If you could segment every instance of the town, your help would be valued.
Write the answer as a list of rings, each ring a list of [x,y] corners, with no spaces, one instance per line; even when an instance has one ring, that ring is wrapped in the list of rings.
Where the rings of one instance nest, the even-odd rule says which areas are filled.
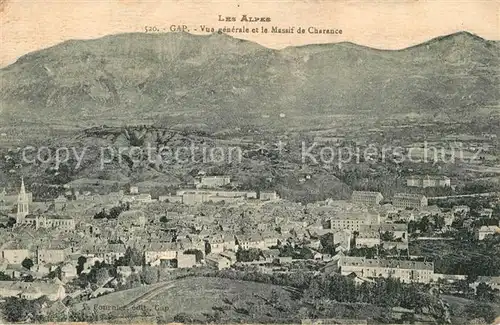
[[[169,194],[156,197],[131,184],[115,192],[97,194],[68,186],[65,193],[51,201],[37,202],[21,178],[17,193],[0,192],[0,205],[3,216],[0,231],[0,295],[7,304],[9,299],[32,301],[45,297],[48,302],[37,309],[24,312],[29,313],[57,312],[61,320],[87,320],[86,307],[93,304],[95,321],[127,313],[123,306],[103,307],[100,299],[140,287],[157,285],[188,276],[230,277],[236,274],[244,278],[251,274],[291,276],[295,274],[347,278],[357,287],[376,284],[379,278],[404,284],[414,284],[449,295],[489,297],[491,301],[497,299],[500,288],[499,255],[489,265],[455,265],[425,251],[425,244],[469,241],[468,246],[499,248],[500,239],[500,193],[487,196],[490,207],[461,205],[447,206],[443,198],[411,193],[397,193],[386,199],[380,192],[354,190],[349,200],[327,200],[304,204],[283,199],[275,191],[230,191],[231,177],[223,175],[207,176],[201,172],[192,183]],[[444,176],[414,175],[406,179],[407,188],[444,188],[452,186],[450,178]],[[426,321],[427,313],[395,304],[391,317]],[[169,291],[167,286],[159,286],[152,290]],[[447,320],[447,311],[443,306],[442,322]],[[25,308],[36,309],[32,303]]]

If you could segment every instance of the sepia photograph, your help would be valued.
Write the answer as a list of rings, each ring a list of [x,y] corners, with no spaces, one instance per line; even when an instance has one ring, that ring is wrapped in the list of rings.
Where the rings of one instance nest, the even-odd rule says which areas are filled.
[[[337,0],[239,0],[85,0],[1,0],[0,5],[0,324],[205,324],[362,325],[403,324],[436,325],[500,324],[500,1],[464,0]]]

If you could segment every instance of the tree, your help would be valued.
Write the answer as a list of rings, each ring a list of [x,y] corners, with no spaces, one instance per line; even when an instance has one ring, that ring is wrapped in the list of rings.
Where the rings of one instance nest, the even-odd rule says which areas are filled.
[[[381,234],[381,240],[384,241],[388,242],[395,241],[394,233],[389,231],[387,231]]]
[[[143,254],[138,250],[134,247],[127,247],[123,258],[122,258],[117,262],[118,266],[141,266],[144,264],[143,261]]]
[[[427,216],[423,216],[418,225],[418,229],[423,233],[427,232],[429,230],[430,224],[429,217]]]
[[[25,268],[29,270],[34,266],[34,265],[33,261],[29,258],[25,258],[22,262],[21,265]]]
[[[79,257],[78,258],[78,263],[76,267],[77,272],[77,276],[78,274],[79,276],[84,269],[84,266],[87,261],[87,258],[85,256],[81,256]]]
[[[496,292],[488,284],[484,283],[479,283],[476,289],[476,296],[478,300],[488,302],[495,302],[496,300]]]
[[[43,297],[36,300],[27,300],[22,298],[14,297],[7,297],[3,305],[3,313],[6,320],[10,322],[23,322],[28,321],[33,322],[41,320],[41,313],[42,306],[44,299]]]
[[[444,216],[438,215],[436,216],[434,216],[434,224],[436,229],[442,229],[445,225],[445,221]]]
[[[145,266],[142,271],[141,275],[141,279],[143,283],[148,284],[148,285],[153,284],[157,282],[159,277],[158,271],[154,268],[150,266]]]
[[[474,303],[467,305],[465,308],[465,312],[468,317],[468,319],[482,318],[488,322],[488,324],[493,322],[496,316],[496,314],[491,305],[484,303]]]
[[[254,261],[259,259],[261,255],[261,251],[255,248],[251,248],[247,250],[243,249],[239,249],[236,254],[237,261],[242,262],[249,262]]]
[[[11,281],[12,279],[11,277],[3,272],[0,272],[0,281]]]
[[[107,268],[100,268],[96,270],[95,280],[96,284],[100,286],[105,284],[106,282],[110,277],[110,276],[109,272]]]
[[[62,271],[60,266],[57,267],[57,268],[49,273],[48,276],[50,279],[59,278],[57,279],[62,280]]]

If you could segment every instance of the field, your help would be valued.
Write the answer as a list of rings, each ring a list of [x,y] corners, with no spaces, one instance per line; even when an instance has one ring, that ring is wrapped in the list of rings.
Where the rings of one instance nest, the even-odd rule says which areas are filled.
[[[294,303],[291,298],[291,293],[282,287],[251,282],[216,278],[204,278],[200,277],[169,281],[109,294],[86,302],[89,307],[97,313],[100,319],[106,319],[142,316],[156,316],[170,321],[177,320],[236,320],[249,321],[258,317],[261,321],[283,319],[284,322],[291,315],[287,311]],[[74,307],[78,310],[84,308],[83,303]]]
[[[300,299],[300,294],[291,288],[255,282],[205,277],[192,277],[178,280],[163,282],[156,284],[109,294],[92,300],[85,303],[88,307],[82,303],[74,306],[75,310],[87,309],[93,311],[99,320],[134,319],[151,316],[159,320],[168,322],[203,323],[209,322],[226,323],[295,323],[304,318],[308,318],[315,314],[322,303],[315,304],[305,303]],[[366,304],[354,304],[329,302],[328,306],[330,317],[343,318],[362,318],[369,319],[378,318],[383,312],[383,308]]]
[[[473,304],[474,301],[467,299],[459,297],[445,295],[441,297],[449,304],[451,313],[451,319],[453,324],[469,324],[471,316],[467,310],[467,306]],[[498,320],[500,319],[500,304],[496,304],[490,303],[492,304],[488,304],[492,307],[494,313],[498,316],[497,318],[497,322],[493,324],[498,324]]]

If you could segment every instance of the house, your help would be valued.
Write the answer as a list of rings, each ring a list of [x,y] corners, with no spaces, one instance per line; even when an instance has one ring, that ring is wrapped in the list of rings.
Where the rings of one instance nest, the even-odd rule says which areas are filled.
[[[452,209],[452,213],[456,219],[457,218],[462,217],[462,218],[467,217],[470,213],[470,207],[466,205],[461,205],[457,206],[454,206]]]
[[[235,264],[237,261],[236,253],[232,251],[226,251],[219,254],[229,260],[231,265]]]
[[[143,194],[136,195],[134,198],[134,201],[138,203],[149,203],[153,202],[152,197],[150,194],[143,193]]]
[[[259,195],[259,199],[262,201],[275,201],[280,199],[279,195],[275,192],[274,191],[272,192],[260,192]]]
[[[68,200],[63,195],[59,195],[55,200],[54,198],[54,210],[57,212],[61,212],[65,207]]]
[[[367,247],[373,247],[377,246],[381,244],[380,233],[377,231],[366,231],[360,232],[359,231],[359,235],[356,237],[355,242],[356,248]]]
[[[196,264],[196,255],[194,254],[187,254],[179,253],[177,256],[177,268],[190,268],[195,266]]]
[[[426,197],[424,195],[408,193],[396,193],[393,198],[392,201],[392,205],[397,208],[403,209],[410,208],[417,209],[422,207],[426,207],[428,205],[428,201]]]
[[[380,192],[362,191],[354,191],[351,197],[351,201],[354,203],[368,205],[379,205],[383,198],[382,194]]]
[[[66,253],[65,250],[61,249],[37,249],[36,252],[36,263],[39,264],[57,264],[65,261],[66,257]]]
[[[476,229],[475,232],[475,236],[477,240],[483,240],[488,236],[496,234],[500,234],[500,227],[496,226],[480,226],[482,227]]]
[[[61,268],[61,272],[64,279],[68,280],[76,278],[78,276],[76,266],[73,264],[69,262],[67,263],[65,263]]]
[[[112,264],[120,258],[125,256],[126,248],[125,244],[101,244],[97,245],[93,245],[82,248],[82,254],[87,257],[96,257],[99,261],[103,261],[108,264]]]
[[[29,250],[25,249],[3,249],[2,252],[1,257],[6,260],[10,264],[21,264],[24,259],[32,257],[31,256],[31,254]]]
[[[176,243],[152,243],[147,247],[145,249],[145,264],[153,263],[159,260],[173,260],[177,258],[179,248]]]
[[[236,243],[240,249],[246,249],[255,248],[263,250],[269,248],[279,245],[279,237],[277,234],[269,233],[254,233],[250,234],[238,235],[236,237]]]
[[[43,296],[47,296],[48,299],[52,301],[61,300],[65,298],[66,294],[65,289],[62,283],[58,279],[50,282],[29,282],[7,281],[0,281],[0,297],[20,297],[28,300],[32,300],[37,299]]]
[[[363,233],[368,233],[377,232],[381,235],[385,233],[390,233],[395,239],[399,239],[403,241],[408,241],[408,225],[404,223],[382,223],[378,225],[361,225],[359,233],[361,237]]]
[[[338,245],[337,250],[337,251],[341,250],[342,251],[349,251],[351,247],[352,233],[350,230],[342,230],[333,233],[333,243],[334,245]]]
[[[219,254],[209,254],[205,257],[205,261],[208,266],[215,268],[218,270],[220,270],[228,268],[232,265],[231,264],[230,260],[226,258]]]
[[[236,241],[234,235],[230,234],[218,234],[206,240],[206,251],[212,253],[220,253],[227,250],[235,250],[236,246]]]
[[[118,218],[118,224],[124,227],[128,228],[133,227],[137,227],[144,228],[146,224],[147,220],[147,219],[143,211],[139,210],[131,210],[127,211],[123,211]]]
[[[291,256],[287,256],[287,257],[282,256],[277,258],[277,262],[280,264],[285,264],[292,263],[292,258]]]

